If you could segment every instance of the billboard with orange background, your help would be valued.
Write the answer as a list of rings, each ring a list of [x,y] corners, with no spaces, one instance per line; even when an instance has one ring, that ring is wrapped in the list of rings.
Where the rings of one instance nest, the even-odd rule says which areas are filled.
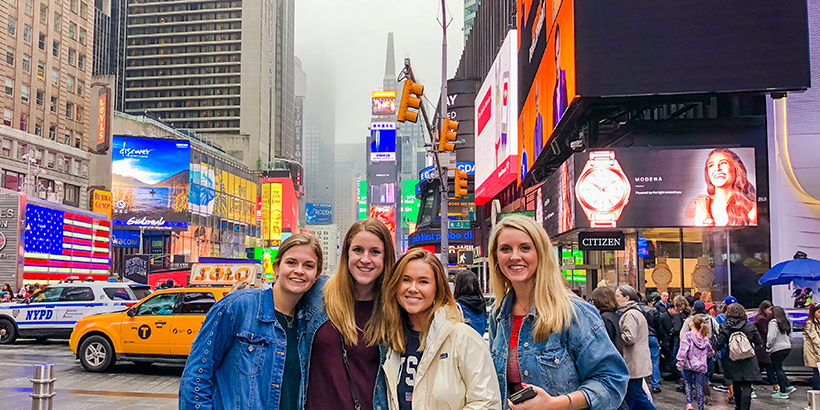
[[[527,174],[549,140],[552,133],[569,106],[576,98],[574,1],[570,0],[545,2],[530,0],[519,0],[517,5],[519,18],[518,54],[519,74],[519,117],[518,121],[519,139],[519,183]]]

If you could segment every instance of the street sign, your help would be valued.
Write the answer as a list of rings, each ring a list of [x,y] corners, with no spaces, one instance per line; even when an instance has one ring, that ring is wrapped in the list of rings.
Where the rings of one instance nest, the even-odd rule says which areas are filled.
[[[448,221],[448,228],[451,229],[470,229],[470,221],[453,220],[449,220],[451,221]]]

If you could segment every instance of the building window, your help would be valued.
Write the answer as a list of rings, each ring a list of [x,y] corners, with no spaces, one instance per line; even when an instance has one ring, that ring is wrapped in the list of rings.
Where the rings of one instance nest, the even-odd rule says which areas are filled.
[[[72,119],[73,117],[74,108],[74,104],[72,103],[66,103],[66,110],[65,115],[67,119]]]
[[[43,90],[39,90],[39,88],[36,92],[36,103],[38,107],[42,107],[44,103],[44,94]]]
[[[16,29],[16,18],[9,16],[8,21],[8,33],[11,35],[15,35]]]
[[[43,121],[38,119],[35,123],[35,135],[42,137],[43,127]]]
[[[74,77],[69,75],[68,77],[67,75],[67,91],[73,93],[74,91]]]
[[[0,147],[0,154],[4,157],[8,157],[10,156],[11,144],[11,140],[7,139],[3,139],[1,144]]]
[[[76,61],[76,51],[73,49],[69,48],[68,53],[68,64],[72,66],[74,66]]]
[[[76,119],[79,123],[83,123],[84,111],[83,107],[82,106],[78,106],[77,108]]]
[[[54,15],[54,31],[58,33],[61,31],[61,16],[60,14],[55,12]]]
[[[46,48],[46,35],[43,33],[39,33],[39,41],[38,46],[40,50],[45,50]]]
[[[25,174],[7,170],[4,170],[5,175],[3,183],[4,188],[14,191],[22,191],[23,185],[25,178]]]
[[[28,73],[30,73],[31,60],[31,56],[25,55],[24,54],[22,62],[22,66],[23,72]]]
[[[69,38],[74,39],[75,39],[76,31],[76,24],[72,22],[70,22],[69,25]]]
[[[71,131],[69,130],[68,129],[65,133],[64,140],[64,144],[66,145],[70,145],[71,141]]]
[[[53,113],[56,113],[57,111],[57,106],[58,102],[57,97],[52,96],[51,99],[50,111]]]
[[[84,66],[85,56],[81,54],[81,55],[78,56],[78,60],[77,65],[78,69],[83,70],[84,70]]]
[[[83,134],[79,133],[75,136],[75,143],[74,147],[80,149],[81,147],[82,135]]]
[[[30,89],[28,85],[23,84],[21,87],[21,99],[24,103],[29,101]]]
[[[81,97],[83,96],[84,88],[84,82],[78,80],[77,83],[77,95]]]
[[[57,69],[52,69],[52,84],[54,85],[58,85],[59,77],[59,73]]]
[[[25,0],[25,13],[29,15],[32,15],[33,11],[33,0]]]
[[[4,113],[3,124],[7,126],[12,126],[13,112],[11,109],[6,108],[5,110],[4,108]]]
[[[29,118],[28,114],[21,114],[20,125],[20,130],[27,132],[28,128],[27,129],[28,125]]]
[[[74,160],[73,162],[72,160],[71,174],[74,175],[79,175],[79,171],[80,161],[78,160]]]
[[[43,24],[47,24],[48,7],[45,3],[41,3],[40,8],[40,22]]]
[[[17,154],[17,158],[20,159],[28,152],[26,144],[18,142],[17,148],[18,146]]]
[[[31,26],[25,25],[24,26],[24,42],[28,44],[30,44],[32,39],[32,30]]]
[[[49,129],[49,139],[53,141],[57,140],[56,139],[56,125],[51,125]]]
[[[77,0],[70,0],[70,11],[76,14],[77,12],[78,4]]]
[[[10,47],[8,47],[7,50],[7,54],[6,58],[7,64],[14,66],[14,49]]]
[[[14,80],[6,77],[5,82],[5,91],[6,95],[13,96],[14,84]]]
[[[86,30],[82,28],[80,28],[79,33],[79,41],[81,44],[85,44],[86,38]]]
[[[41,61],[39,61],[38,64],[38,70],[37,75],[38,79],[43,80],[44,80],[44,77],[45,63]]]
[[[86,19],[87,15],[87,5],[85,2],[81,2],[80,7],[80,16],[81,18]]]
[[[74,185],[68,184],[64,184],[64,196],[63,203],[67,205],[72,206],[79,207],[79,187]]]
[[[59,54],[60,44],[58,41],[54,40],[53,43],[53,51],[52,53],[54,57],[59,57]]]
[[[55,156],[54,152],[49,151],[47,155],[46,166],[53,169],[55,165]]]

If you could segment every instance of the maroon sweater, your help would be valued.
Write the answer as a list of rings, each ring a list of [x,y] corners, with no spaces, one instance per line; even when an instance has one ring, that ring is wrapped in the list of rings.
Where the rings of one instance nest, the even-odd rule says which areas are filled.
[[[328,320],[318,330],[314,338],[310,361],[307,395],[305,410],[322,410],[330,408],[353,409],[353,400],[350,393],[345,372],[341,342],[341,335]],[[357,346],[346,346],[350,368],[351,382],[356,389],[362,410],[373,410],[373,397],[380,359],[379,346],[368,347],[362,331],[358,331],[358,342]],[[357,301],[355,307],[355,319],[358,328],[363,330],[372,313],[374,301]]]

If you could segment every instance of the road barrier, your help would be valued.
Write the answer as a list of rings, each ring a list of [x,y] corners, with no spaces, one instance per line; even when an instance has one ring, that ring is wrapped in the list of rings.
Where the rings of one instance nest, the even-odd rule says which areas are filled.
[[[32,398],[32,410],[52,410],[54,393],[54,383],[56,379],[54,376],[54,364],[36,364],[34,367],[34,375],[31,381],[33,383]]]

